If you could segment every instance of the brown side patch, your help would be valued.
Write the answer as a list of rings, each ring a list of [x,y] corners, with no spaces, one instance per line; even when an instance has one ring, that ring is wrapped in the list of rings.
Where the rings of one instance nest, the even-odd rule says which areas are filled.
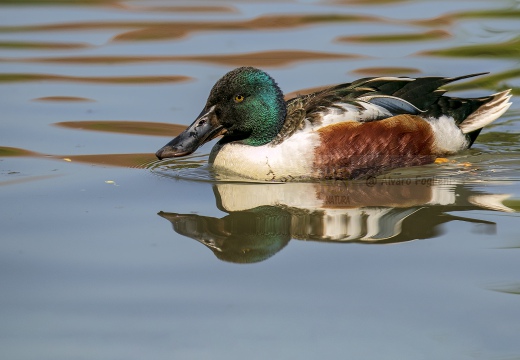
[[[332,125],[318,130],[321,142],[315,150],[314,164],[316,177],[330,179],[351,179],[378,174],[383,171],[399,167],[421,165],[433,162],[436,156],[432,154],[433,142],[433,132],[429,124],[417,116],[405,115],[399,115],[384,120],[365,123],[357,123],[351,122]]]

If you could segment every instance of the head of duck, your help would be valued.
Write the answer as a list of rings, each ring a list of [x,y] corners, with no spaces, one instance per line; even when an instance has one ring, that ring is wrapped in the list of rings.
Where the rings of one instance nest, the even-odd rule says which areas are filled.
[[[252,146],[259,146],[267,144],[275,138],[283,126],[287,111],[282,92],[274,80],[267,73],[252,67],[241,67],[229,72],[224,76],[213,86],[204,108],[194,122],[182,133],[156,152],[156,156],[160,159],[189,155],[202,145],[218,136],[224,135],[218,144],[222,145],[231,142],[235,142]]]

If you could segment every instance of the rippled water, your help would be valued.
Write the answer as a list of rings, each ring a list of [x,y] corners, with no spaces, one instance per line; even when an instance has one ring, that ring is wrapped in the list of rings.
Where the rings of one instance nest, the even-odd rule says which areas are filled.
[[[520,9],[517,1],[257,1],[227,2],[71,0],[0,1],[0,352],[5,359],[263,359],[267,358],[442,359],[520,359],[520,264],[519,259],[520,163]],[[186,158],[158,162],[152,153],[185,128],[199,113],[214,82],[232,68],[246,64],[263,68],[275,78],[287,96],[366,76],[455,76],[486,71],[488,75],[449,86],[452,95],[479,96],[511,88],[513,105],[505,115],[482,132],[473,148],[439,163],[392,172],[360,181],[278,184],[253,182],[213,173],[206,160],[212,143]]]

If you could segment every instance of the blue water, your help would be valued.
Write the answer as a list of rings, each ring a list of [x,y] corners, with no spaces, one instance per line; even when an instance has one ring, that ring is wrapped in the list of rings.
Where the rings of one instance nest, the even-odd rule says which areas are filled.
[[[174,137],[67,129],[54,124],[65,121],[126,121],[189,124],[200,111],[214,82],[237,64],[232,60],[216,63],[211,57],[216,54],[234,55],[275,50],[293,50],[358,56],[332,60],[279,57],[298,61],[272,65],[269,58],[259,60],[285,92],[350,81],[383,67],[387,75],[456,75],[486,71],[496,74],[518,69],[518,58],[503,56],[429,57],[418,52],[463,46],[509,42],[519,36],[517,1],[423,1],[353,4],[338,1],[226,2],[189,3],[180,1],[107,3],[98,5],[0,5],[0,147],[23,149],[34,153],[24,156],[0,156],[0,355],[6,359],[314,359],[318,358],[387,359],[516,359],[520,357],[520,276],[519,247],[520,171],[518,75],[511,75],[494,84],[453,92],[461,96],[480,96],[516,86],[511,109],[481,136],[471,151],[450,158],[451,163],[397,171],[379,177],[374,185],[366,182],[322,184],[245,184],[236,179],[216,178],[204,163],[212,143],[201,148],[193,162],[156,163],[151,154]],[[311,23],[296,27],[248,29],[223,29],[225,22],[241,22],[274,14],[355,14],[379,18],[364,21]],[[182,37],[115,42],[116,35],[148,27],[159,21],[187,22],[186,29],[197,29],[196,24],[222,23],[211,30],[193,31]],[[340,36],[420,33],[439,28],[451,34],[449,38],[404,42],[337,42]],[[175,75],[190,76],[190,82],[112,83],[77,79]],[[84,49],[10,48],[1,43],[12,42],[88,44]],[[226,6],[235,12],[155,11],[151,6]],[[31,74],[68,76],[73,78],[7,81],[2,75]],[[478,9],[510,9],[512,16],[462,16]],[[126,154],[130,160],[140,153],[150,153],[149,161],[130,165],[118,163],[114,154]],[[16,29],[12,26],[72,24],[68,29]],[[92,62],[96,57],[117,55],[141,62]],[[451,22],[437,20],[432,26],[418,25],[411,21],[452,15]],[[206,60],[161,59],[152,57],[206,55]],[[49,96],[81,97],[92,101],[37,100]],[[107,163],[74,157],[99,153]],[[107,24],[140,20],[145,24],[116,27]],[[73,63],[69,58],[81,56],[91,58]],[[437,184],[416,182],[423,178],[437,180]],[[394,179],[410,179],[410,183],[396,183]],[[412,68],[406,72],[388,68]],[[82,29],[72,27],[87,22]]]

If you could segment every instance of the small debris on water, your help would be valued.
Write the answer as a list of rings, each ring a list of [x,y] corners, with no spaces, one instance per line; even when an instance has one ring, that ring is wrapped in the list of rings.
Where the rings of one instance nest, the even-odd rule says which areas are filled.
[[[437,164],[441,164],[449,162],[450,161],[446,158],[439,158],[435,159],[434,163]]]

